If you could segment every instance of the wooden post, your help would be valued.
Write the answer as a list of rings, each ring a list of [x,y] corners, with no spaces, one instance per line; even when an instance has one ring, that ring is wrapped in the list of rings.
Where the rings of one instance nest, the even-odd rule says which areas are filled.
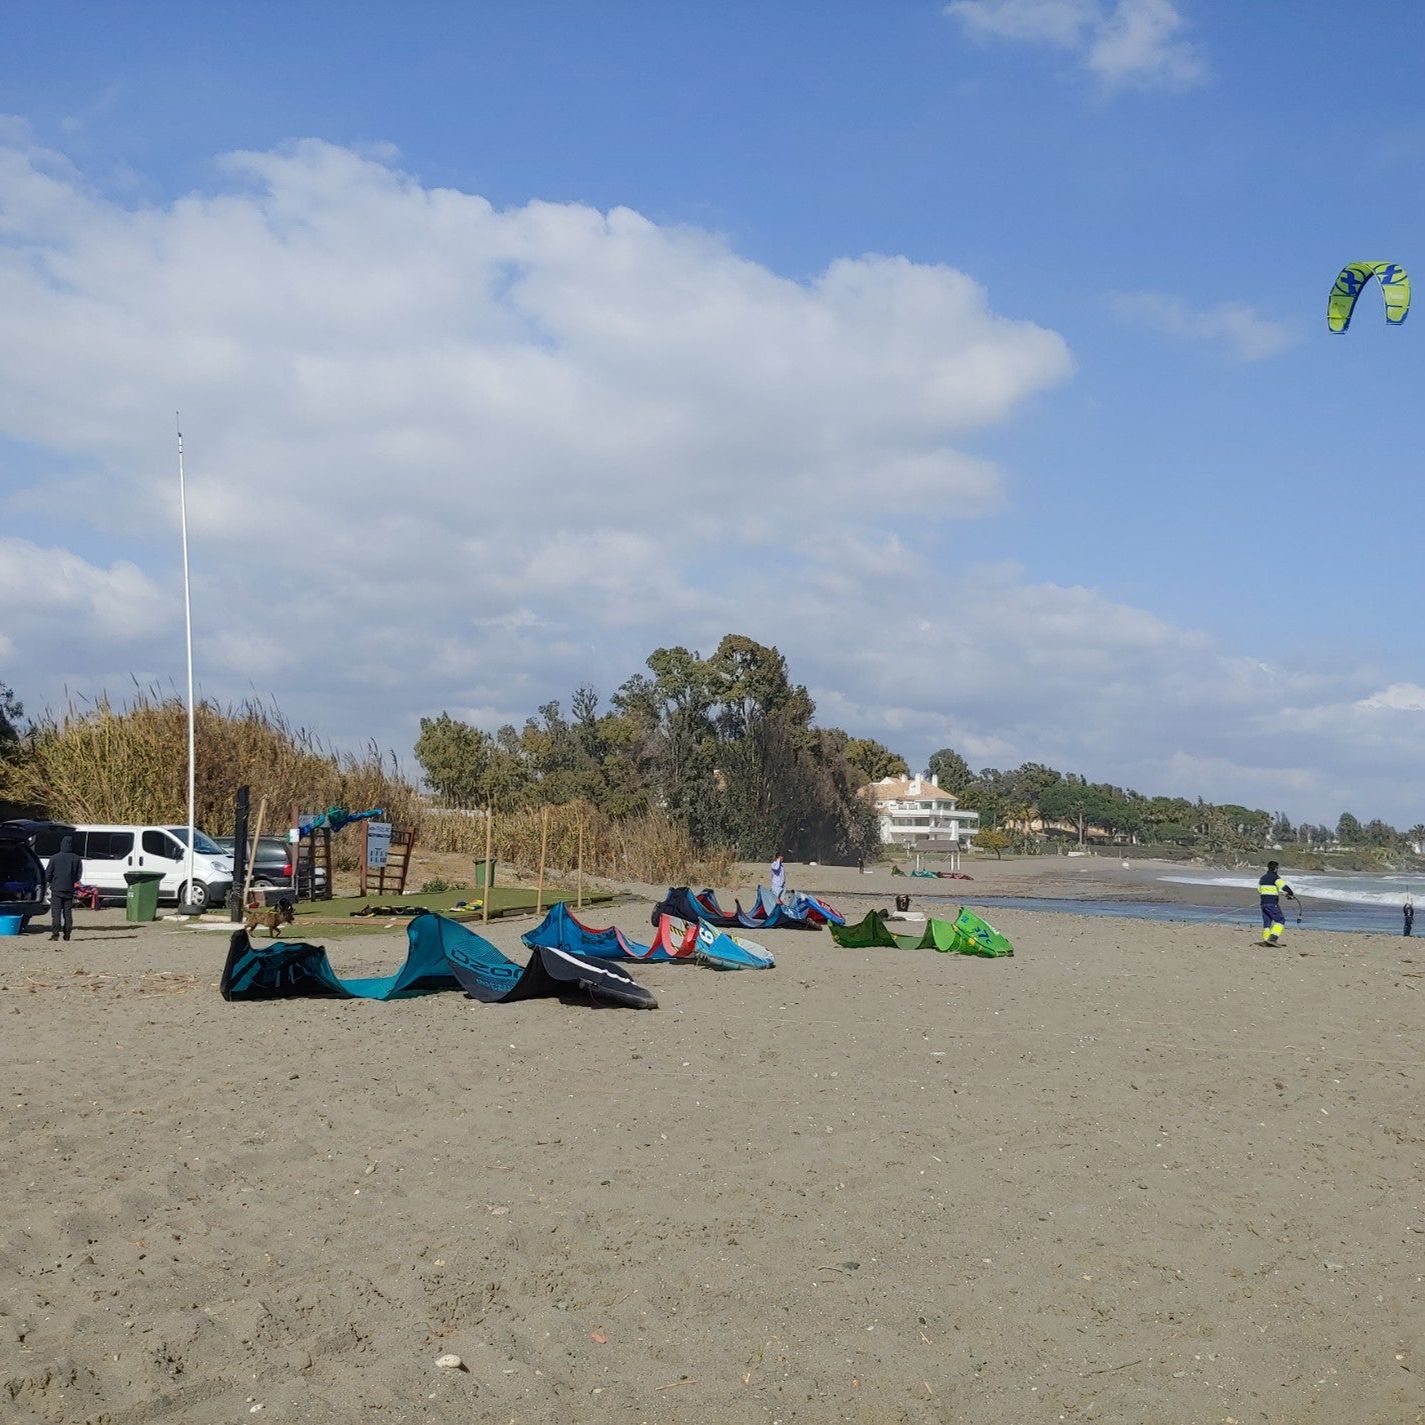
[[[359,853],[359,893],[362,898],[367,897],[368,878],[369,820],[363,819],[361,823],[362,833],[362,846]]]
[[[547,804],[542,808],[541,825],[541,845],[538,876],[536,915],[541,914],[543,909],[543,896],[546,862],[549,816],[549,808]]]
[[[264,796],[260,802],[256,822],[256,829],[254,833],[245,870],[245,877],[240,904],[240,908],[245,916],[247,909],[247,899],[251,886],[257,849],[260,839],[265,813],[266,799]]]
[[[493,806],[486,806],[486,820],[487,824],[485,846],[485,883],[482,896],[482,924],[488,923],[493,876],[491,867],[493,838]]]
[[[403,837],[397,838],[393,837],[392,847],[399,847],[401,855],[400,867],[397,873],[399,882],[394,888],[396,895],[405,895],[410,862],[413,852],[416,836],[416,828],[412,826],[404,830]],[[387,889],[386,868],[381,871],[381,894],[385,896]]]
[[[576,908],[582,909],[583,852],[584,848],[584,815],[581,805],[578,816],[577,850],[576,895]]]

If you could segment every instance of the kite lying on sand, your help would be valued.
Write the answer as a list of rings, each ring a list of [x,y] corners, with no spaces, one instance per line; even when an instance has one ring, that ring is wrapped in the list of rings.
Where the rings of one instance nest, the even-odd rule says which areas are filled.
[[[578,998],[604,1004],[638,1008],[656,1008],[656,997],[619,966],[592,962],[557,947],[535,948],[527,965],[518,965],[468,927],[427,911],[408,923],[408,959],[394,975],[343,980],[334,972],[323,946],[277,941],[255,945],[242,930],[233,935],[220,987],[223,998],[230,1001],[315,996],[389,1001],[445,990],[459,990],[485,1003],[507,1003],[539,997]]]
[[[681,925],[670,916],[659,917],[658,932],[649,946],[629,940],[617,927],[595,928],[584,925],[563,903],[555,903],[539,926],[525,933],[522,941],[531,948],[552,947],[583,957],[600,960],[632,960],[647,963],[698,962],[722,969],[771,968],[775,961],[764,947],[696,924]]]
[[[946,953],[957,953],[994,958],[1014,955],[1011,941],[963,906],[955,920],[931,919],[920,936],[895,935],[888,927],[883,913],[873,910],[855,925],[829,927],[836,944],[852,948],[884,947],[906,949],[933,949]]]
[[[773,926],[778,913],[795,920],[804,920],[815,926],[825,923],[845,924],[845,917],[829,903],[816,896],[796,891],[787,891],[779,902],[771,891],[759,885],[751,916],[755,925]]]
[[[815,898],[799,895],[789,896],[788,903],[778,903],[770,892],[759,886],[752,911],[744,911],[738,900],[732,912],[722,909],[711,889],[695,893],[688,887],[669,887],[667,895],[654,909],[650,918],[655,927],[663,914],[685,921],[695,921],[716,927],[760,930],[777,929],[815,930],[828,923],[843,923],[843,917],[826,903]]]
[[[684,923],[664,914],[660,919],[653,944],[660,945],[677,958],[688,958],[715,969],[773,968],[776,960],[767,948],[754,942],[700,922]]]

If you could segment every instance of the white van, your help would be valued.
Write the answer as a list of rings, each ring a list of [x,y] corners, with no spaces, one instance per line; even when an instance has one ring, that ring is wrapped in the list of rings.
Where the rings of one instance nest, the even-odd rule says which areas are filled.
[[[83,863],[82,882],[107,896],[123,896],[127,891],[126,871],[161,871],[160,901],[187,902],[201,908],[224,901],[233,883],[234,871],[232,857],[202,832],[195,829],[192,895],[186,893],[187,859],[187,826],[79,825],[72,829],[56,826],[38,833],[33,844],[37,855],[45,861],[59,850],[63,835],[73,836],[74,850]]]

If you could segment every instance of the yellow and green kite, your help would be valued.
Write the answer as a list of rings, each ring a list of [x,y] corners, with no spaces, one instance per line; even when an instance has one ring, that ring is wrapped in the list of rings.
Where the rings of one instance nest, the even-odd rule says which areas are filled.
[[[1411,293],[1408,275],[1400,264],[1391,262],[1353,262],[1343,267],[1334,284],[1328,300],[1328,328],[1333,333],[1343,333],[1347,331],[1360,293],[1373,277],[1378,279],[1385,300],[1387,325],[1401,325],[1408,315]]]

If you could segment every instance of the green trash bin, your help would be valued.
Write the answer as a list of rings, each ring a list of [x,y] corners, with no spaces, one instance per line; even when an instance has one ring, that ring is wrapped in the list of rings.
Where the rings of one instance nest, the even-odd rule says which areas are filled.
[[[124,873],[128,889],[126,895],[126,921],[139,923],[152,922],[157,918],[159,891],[163,876],[162,872],[133,871]]]
[[[496,863],[495,859],[486,860],[482,858],[475,862],[475,889],[482,891],[495,885],[495,871]]]

